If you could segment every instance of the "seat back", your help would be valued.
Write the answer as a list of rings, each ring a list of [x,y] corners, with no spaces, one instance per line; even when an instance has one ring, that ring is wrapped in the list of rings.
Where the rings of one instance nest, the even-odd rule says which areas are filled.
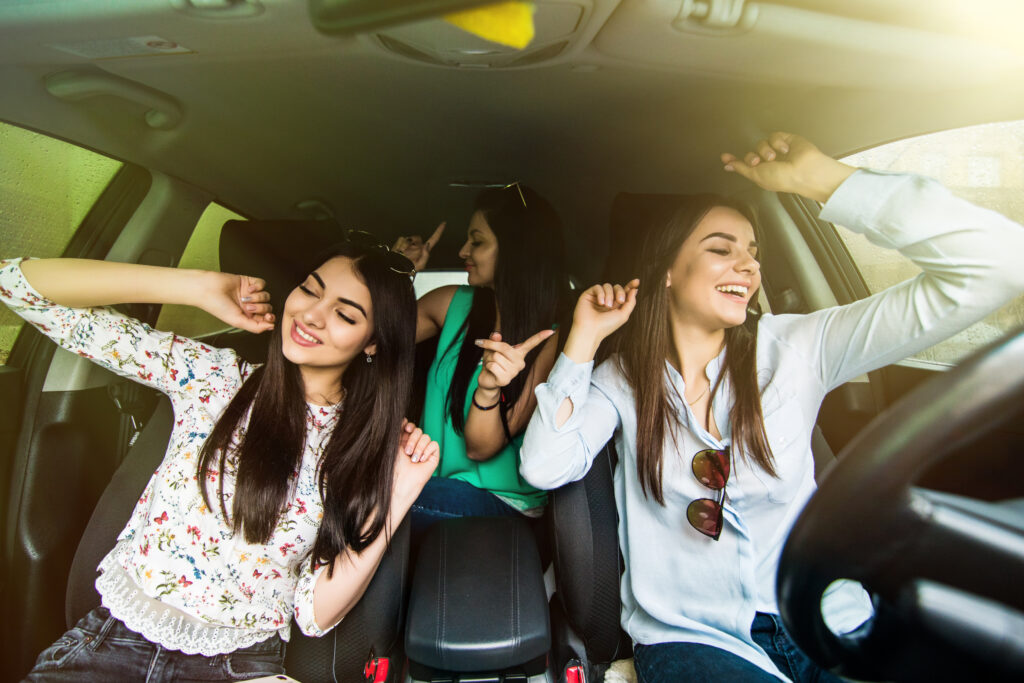
[[[557,583],[556,593],[568,624],[583,644],[585,651],[576,655],[588,664],[592,674],[587,680],[600,680],[604,669],[615,659],[632,656],[630,639],[620,628],[620,601],[619,584],[622,566],[617,537],[617,520],[613,484],[613,470],[618,458],[610,441],[596,457],[590,470],[584,478],[551,492],[548,510],[554,567]]]
[[[229,220],[222,227],[219,242],[220,267],[222,271],[256,276],[264,279],[275,310],[279,315],[289,292],[314,268],[321,264],[316,262],[326,248],[344,239],[345,231],[332,221],[253,221]]]

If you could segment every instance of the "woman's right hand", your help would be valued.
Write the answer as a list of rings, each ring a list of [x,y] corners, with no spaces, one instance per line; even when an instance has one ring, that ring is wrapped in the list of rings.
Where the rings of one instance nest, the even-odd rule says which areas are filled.
[[[399,498],[402,505],[411,505],[432,475],[439,462],[439,444],[413,423],[403,419],[402,430],[395,462],[395,476],[393,488],[393,494]]]
[[[586,362],[593,359],[598,347],[602,341],[626,323],[635,307],[637,294],[640,284],[639,279],[632,279],[625,286],[607,283],[594,285],[584,291],[579,298],[574,312],[572,328],[563,351],[570,358],[576,362]]]
[[[446,226],[446,222],[441,222],[429,238],[425,242],[420,235],[404,236],[398,238],[391,250],[401,254],[412,262],[418,273],[426,267],[432,249],[440,239]]]
[[[265,289],[265,281],[255,277],[227,273],[211,272],[207,274],[208,281],[202,289],[202,295],[197,303],[198,307],[231,326],[258,334],[273,329],[275,317],[270,304],[270,294]]]

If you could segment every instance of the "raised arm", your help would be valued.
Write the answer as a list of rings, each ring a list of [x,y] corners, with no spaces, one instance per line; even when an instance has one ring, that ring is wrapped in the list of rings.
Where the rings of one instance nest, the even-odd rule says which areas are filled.
[[[139,302],[186,303],[200,306],[230,324],[256,331],[272,328],[272,319],[261,280],[225,274],[72,259],[57,259],[33,261],[0,261],[0,301],[63,348],[84,357],[116,373],[172,396],[210,393],[233,387],[245,375],[238,358],[230,349],[216,349],[196,341],[154,329],[102,304]]]
[[[637,278],[623,286],[606,283],[592,286],[582,293],[575,308],[572,326],[563,351],[564,355],[575,364],[583,364],[592,362],[601,343],[609,336],[627,322],[636,304],[636,298],[640,283]],[[573,413],[572,401],[567,397],[559,407],[555,420],[558,427],[562,426]]]
[[[392,251],[402,254],[412,262],[417,272],[423,270],[426,266],[433,248],[441,238],[446,226],[446,222],[441,222],[429,238],[425,240],[419,235],[405,236],[399,237],[392,247]]]
[[[800,316],[766,316],[760,330],[802,350],[804,356],[816,364],[823,391],[828,391],[861,374],[906,358],[968,327],[1024,291],[1024,268],[1020,268],[1020,255],[1024,253],[1024,228],[1001,215],[958,198],[934,180],[914,175],[882,173],[855,169],[830,159],[800,137],[776,132],[741,161],[732,155],[722,155],[726,166],[767,189],[795,192],[826,203],[820,216],[862,234],[879,246],[898,250],[924,271],[920,275],[862,300]]]
[[[606,284],[592,286],[583,292],[574,311],[573,322],[563,351],[545,382],[536,388],[537,407],[529,423],[520,453],[520,474],[533,486],[544,489],[551,489],[581,478],[589,469],[596,454],[612,436],[619,424],[618,409],[611,399],[590,382],[594,356],[602,341],[625,323],[635,307],[639,281],[634,279],[625,286]]]
[[[263,281],[257,278],[209,271],[191,270],[81,259],[46,259],[22,261],[21,269],[29,284],[45,297],[56,304],[72,308],[84,308],[126,303],[149,303],[190,305],[204,310],[232,326],[258,333],[272,329],[274,319]]]

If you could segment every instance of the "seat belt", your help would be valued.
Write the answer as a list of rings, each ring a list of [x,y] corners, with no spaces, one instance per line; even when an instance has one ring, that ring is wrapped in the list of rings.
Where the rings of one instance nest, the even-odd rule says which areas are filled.
[[[107,386],[109,396],[121,414],[116,447],[118,462],[122,461],[130,448],[133,446],[152,411],[152,390],[142,386],[130,380],[118,380]]]

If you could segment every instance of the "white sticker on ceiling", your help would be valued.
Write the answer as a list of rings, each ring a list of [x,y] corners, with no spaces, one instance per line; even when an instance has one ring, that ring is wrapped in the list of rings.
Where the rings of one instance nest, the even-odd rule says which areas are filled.
[[[61,51],[89,59],[104,59],[142,56],[186,54],[194,51],[177,43],[159,36],[151,35],[149,36],[125,37],[86,41],[73,43],[51,44],[47,46]]]

